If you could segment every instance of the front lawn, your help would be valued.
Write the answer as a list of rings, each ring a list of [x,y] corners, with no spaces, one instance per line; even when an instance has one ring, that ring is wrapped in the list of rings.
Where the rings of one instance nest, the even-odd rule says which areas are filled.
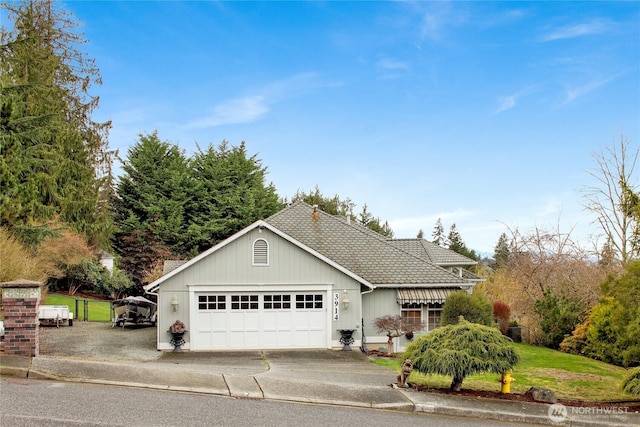
[[[111,313],[110,302],[108,301],[77,297],[61,294],[48,293],[45,297],[42,303],[44,305],[61,305],[68,306],[70,311],[74,313],[74,319],[85,320],[85,300],[88,317],[88,321],[97,322],[111,322]],[[77,301],[78,312],[76,314],[76,299]]]
[[[610,401],[631,400],[632,396],[623,393],[620,388],[622,380],[626,372],[625,369],[581,356],[573,355],[541,347],[517,343],[513,343],[521,362],[513,369],[513,377],[516,381],[512,383],[511,389],[512,393],[523,393],[533,386],[543,387],[553,390],[558,398],[573,400],[602,401]],[[499,374],[477,374],[465,378],[462,387],[466,389],[500,391]],[[451,378],[440,375],[427,375],[414,371],[408,380],[412,383],[437,388],[448,388],[451,383]],[[401,361],[401,355],[395,359],[380,358],[374,359],[375,363],[389,367],[399,372]]]

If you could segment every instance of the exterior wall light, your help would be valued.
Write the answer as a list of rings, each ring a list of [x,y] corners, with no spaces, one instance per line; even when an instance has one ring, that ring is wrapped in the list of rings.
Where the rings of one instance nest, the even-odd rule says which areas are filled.
[[[172,307],[174,312],[176,312],[178,309],[179,303],[176,295],[173,295],[173,296],[170,303]]]
[[[342,296],[342,304],[345,311],[348,310],[350,303],[347,292],[348,291],[344,290]]]

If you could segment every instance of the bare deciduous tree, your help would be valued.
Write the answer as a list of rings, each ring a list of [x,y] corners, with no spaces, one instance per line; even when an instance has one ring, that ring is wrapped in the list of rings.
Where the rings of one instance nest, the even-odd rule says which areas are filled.
[[[394,316],[392,315],[386,315],[374,319],[374,324],[378,332],[385,332],[388,338],[388,354],[393,354],[393,339],[409,333],[411,333],[423,330],[424,326],[422,322],[416,320],[411,318],[404,318],[398,315]]]
[[[546,290],[558,295],[564,294],[571,300],[586,306],[594,305],[600,296],[599,285],[606,275],[606,271],[591,259],[590,254],[579,246],[571,237],[571,232],[563,233],[559,226],[554,230],[548,230],[537,227],[528,234],[523,234],[517,229],[509,230],[511,237],[509,257],[480,288],[493,300],[502,300],[512,308],[512,317],[521,324],[528,326],[531,332],[531,338],[534,342],[540,335],[539,317],[534,310],[535,302],[542,299]]]
[[[604,149],[593,155],[597,166],[589,173],[596,181],[595,185],[586,188],[585,193],[587,201],[585,208],[596,216],[595,220],[603,231],[608,243],[614,250],[622,266],[626,266],[629,260],[639,255],[639,250],[637,230],[637,218],[631,208],[629,198],[635,195],[637,186],[634,182],[634,171],[640,152],[640,148],[632,149],[628,138],[621,136],[619,142],[615,143],[609,148]]]

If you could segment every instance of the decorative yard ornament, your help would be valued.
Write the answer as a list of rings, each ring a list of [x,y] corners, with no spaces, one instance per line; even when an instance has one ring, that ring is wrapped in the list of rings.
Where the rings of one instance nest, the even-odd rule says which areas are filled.
[[[413,362],[409,359],[405,359],[401,366],[401,371],[397,377],[397,386],[401,388],[409,388],[407,381],[410,375],[413,370]]]
[[[172,334],[172,338],[170,342],[174,347],[174,352],[182,352],[181,346],[185,344],[185,340],[183,339],[184,333],[188,332],[184,323],[180,320],[176,320],[169,328],[168,332]]]

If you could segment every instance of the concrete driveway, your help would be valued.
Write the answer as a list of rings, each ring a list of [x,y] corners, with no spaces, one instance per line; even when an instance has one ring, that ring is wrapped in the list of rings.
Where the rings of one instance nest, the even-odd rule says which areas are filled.
[[[40,327],[40,356],[91,361],[132,362],[141,362],[147,365],[156,365],[160,368],[183,371],[202,370],[215,374],[255,376],[266,381],[270,379],[282,379],[312,383],[329,382],[346,386],[355,385],[387,386],[395,381],[395,372],[371,363],[366,356],[356,348],[350,352],[323,350],[286,350],[202,352],[192,352],[186,351],[178,353],[155,350],[156,332],[155,327],[139,326],[113,327],[107,323],[85,322],[75,322],[73,326],[47,327]]]

